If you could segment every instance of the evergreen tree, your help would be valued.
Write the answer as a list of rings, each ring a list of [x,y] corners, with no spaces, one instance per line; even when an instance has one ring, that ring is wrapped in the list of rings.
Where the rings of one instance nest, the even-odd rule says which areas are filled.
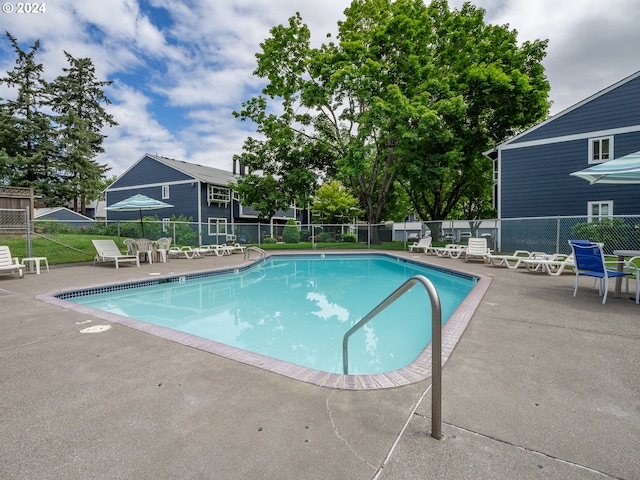
[[[40,47],[40,42],[36,41],[27,52],[21,49],[16,39],[7,32],[6,34],[17,56],[14,69],[8,72],[6,77],[0,78],[0,82],[17,89],[17,99],[4,101],[2,110],[0,139],[2,146],[0,153],[6,162],[5,167],[1,173],[5,176],[2,182],[17,186],[32,187],[36,196],[40,197],[47,204],[55,204],[66,197],[61,175],[62,171],[57,154],[55,144],[56,134],[49,115],[42,111],[47,102],[47,85],[42,77],[43,65],[35,62],[35,56]]]
[[[68,183],[74,204],[74,210],[85,213],[87,203],[98,197],[103,179],[109,167],[97,163],[94,159],[98,154],[103,152],[102,143],[105,137],[101,132],[104,127],[117,125],[112,116],[102,107],[111,103],[103,91],[103,87],[110,85],[111,81],[100,81],[96,79],[95,68],[90,58],[75,58],[65,51],[69,67],[63,69],[65,75],[57,77],[49,86],[51,109],[58,114],[55,118],[59,133],[58,142],[60,157],[68,178]]]

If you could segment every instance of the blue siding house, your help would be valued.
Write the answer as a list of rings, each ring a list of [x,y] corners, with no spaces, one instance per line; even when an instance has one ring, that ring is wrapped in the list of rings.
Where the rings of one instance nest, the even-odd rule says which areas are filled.
[[[616,215],[640,215],[640,185],[590,184],[586,181],[569,175],[573,172],[587,168],[595,164],[623,156],[640,150],[640,71],[628,77],[499,145],[487,155],[494,160],[494,179],[496,183],[496,205],[500,219],[551,216],[583,216],[594,217]]]
[[[242,223],[260,223],[255,210],[240,203],[234,191],[228,185],[239,177],[235,173],[156,155],[145,154],[105,190],[107,207],[136,194],[142,194],[172,205],[174,207],[142,212],[146,216],[156,215],[160,220],[167,221],[171,216],[191,218],[197,225],[200,244],[213,244],[224,243],[233,234],[235,225]],[[107,221],[134,220],[139,217],[139,212],[107,211]],[[276,220],[283,221],[289,218],[295,218],[295,208],[285,212],[278,212]],[[246,241],[258,241],[252,239]]]

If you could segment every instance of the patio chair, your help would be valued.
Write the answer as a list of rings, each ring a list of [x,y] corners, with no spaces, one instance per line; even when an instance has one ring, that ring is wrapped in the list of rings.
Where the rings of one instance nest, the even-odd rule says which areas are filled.
[[[432,242],[432,238],[431,236],[420,239],[418,242],[414,242],[411,246],[410,244],[409,249],[410,252],[414,252],[414,250],[420,251],[421,249],[425,254],[427,248],[431,247]]]
[[[465,263],[472,259],[481,260],[484,262],[488,261],[486,257],[492,252],[488,247],[486,238],[469,238],[468,241],[467,247],[464,252],[465,256]]]
[[[155,242],[155,249],[154,247],[155,255],[155,259],[160,262],[165,263],[169,260],[170,256],[169,253],[172,240],[170,237],[162,237]]]
[[[610,262],[605,259],[602,245],[582,240],[569,240],[575,260],[575,271],[576,275],[573,296],[575,297],[578,289],[579,279],[581,275],[600,279],[599,284],[599,293],[603,298],[602,304],[606,303],[608,291],[608,278],[627,277],[632,274],[628,271],[624,271],[612,270],[606,267]],[[627,267],[629,262],[623,262]]]
[[[127,247],[127,254],[132,255],[137,255],[137,252],[136,239],[127,238],[123,240],[123,244]]]
[[[121,254],[122,253],[113,240],[91,240],[97,252],[94,258],[94,266],[97,261],[105,262],[110,261],[115,261],[116,270],[121,262],[135,262],[138,268],[140,265],[138,255]]]
[[[24,273],[25,265],[21,264],[17,257],[12,257],[9,246],[0,246],[0,273],[6,273],[4,272],[12,273],[16,271],[19,273],[19,277],[24,279]]]
[[[150,264],[153,263],[153,258],[155,255],[155,243],[148,239],[135,239],[136,252],[139,257],[145,257]]]

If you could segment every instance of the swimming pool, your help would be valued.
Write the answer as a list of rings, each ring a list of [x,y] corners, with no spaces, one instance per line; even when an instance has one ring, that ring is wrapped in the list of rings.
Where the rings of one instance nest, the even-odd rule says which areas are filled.
[[[257,365],[297,378],[305,374],[315,383],[346,387],[348,380],[338,381],[335,377],[360,377],[359,385],[363,388],[362,376],[377,378],[378,387],[405,383],[397,379],[386,383],[378,378],[394,379],[402,369],[418,368],[415,363],[424,353],[431,336],[430,302],[424,289],[413,288],[380,315],[351,337],[349,347],[349,376],[342,375],[342,339],[347,330],[408,278],[417,274],[425,275],[433,282],[441,298],[443,323],[448,320],[478,282],[477,276],[428,267],[416,262],[389,255],[275,255],[253,266],[226,272],[208,272],[57,294],[56,297],[93,311],[97,309],[112,317],[105,317],[136,327],[131,322],[156,325],[152,330],[182,332],[190,340],[181,342],[201,347],[200,338],[232,349],[231,355],[224,347],[225,355],[234,358],[250,352],[261,357]]]

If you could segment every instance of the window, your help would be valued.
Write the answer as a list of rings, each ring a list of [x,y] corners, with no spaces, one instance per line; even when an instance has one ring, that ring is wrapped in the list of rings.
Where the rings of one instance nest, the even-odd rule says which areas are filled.
[[[613,217],[613,201],[595,201],[591,202],[588,202],[588,221],[599,220],[605,217]]]
[[[208,187],[208,204],[215,203],[228,203],[230,199],[230,188],[219,187],[210,185]]]
[[[169,231],[170,227],[170,218],[162,218],[162,232],[165,233]]]
[[[169,185],[163,185],[162,188],[162,199],[168,199],[170,198],[169,193]]]
[[[589,164],[597,163],[601,163],[609,160],[613,158],[613,136],[608,137],[592,138],[589,144]]]
[[[221,235],[227,235],[227,220],[222,218],[208,218],[208,233],[210,236]]]

